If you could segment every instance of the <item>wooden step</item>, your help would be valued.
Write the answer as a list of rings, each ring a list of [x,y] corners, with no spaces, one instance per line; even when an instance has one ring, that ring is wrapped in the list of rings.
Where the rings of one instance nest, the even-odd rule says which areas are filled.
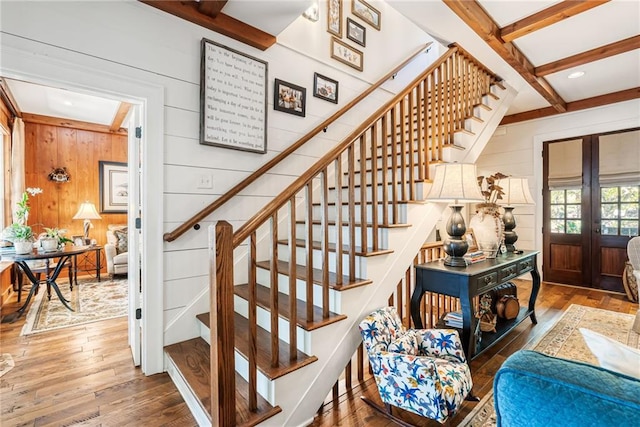
[[[271,334],[266,330],[257,325],[257,358],[256,363],[258,370],[271,380],[278,378],[316,361],[318,357],[307,355],[301,351],[297,351],[296,358],[291,361],[289,349],[289,344],[279,339],[279,362],[277,367],[271,366]],[[235,348],[247,361],[249,352],[249,342],[248,338],[249,324],[248,319],[237,313],[234,314]],[[196,316],[205,326],[209,327],[210,323],[210,313],[204,313]]]
[[[387,249],[380,249],[375,251],[371,251],[367,249],[364,250],[359,246],[354,247],[355,255],[363,257],[368,257],[386,254],[393,253],[393,250]],[[322,250],[322,243],[318,241],[312,241],[312,248],[316,250]],[[295,246],[300,247],[306,247],[306,240],[300,239],[296,239]],[[337,246],[333,243],[329,243],[328,248],[329,252],[336,252]],[[346,245],[342,245],[342,253],[349,253],[350,249],[349,245],[344,244]],[[284,245],[288,245],[288,240],[281,239],[283,240],[278,240],[278,243]]]
[[[342,285],[337,284],[337,276],[334,272],[329,272],[329,288],[340,291],[370,284],[373,282],[368,279],[361,279],[357,278],[350,282],[348,275],[343,275]],[[288,275],[289,271],[289,262],[279,260],[277,263],[277,268],[279,274]],[[297,279],[306,280],[307,268],[306,266],[297,264],[295,272]],[[313,268],[313,281],[315,284],[322,285],[323,281],[323,270]],[[256,263],[257,266],[266,270],[270,270],[270,261],[260,261]],[[304,246],[304,240],[298,240],[302,243],[301,246]]]
[[[200,337],[170,345],[165,347],[165,351],[172,360],[210,418],[211,410],[210,359],[210,346]],[[235,376],[236,388],[236,426],[248,427],[257,425],[282,411],[279,406],[272,406],[258,394],[258,409],[254,412],[248,410],[248,384],[237,372]]]
[[[315,306],[313,308],[313,319],[308,321],[306,311],[306,302],[297,299],[297,323],[302,329],[310,331],[344,319],[348,316],[331,312],[328,318],[322,319],[322,308]],[[271,306],[270,299],[270,288],[259,284],[257,286],[257,301],[258,305],[266,310],[270,311]],[[279,316],[288,320],[290,319],[289,302],[289,296],[283,293],[279,292],[278,297]],[[249,285],[247,284],[234,286],[234,293],[241,298],[248,300],[249,296]]]

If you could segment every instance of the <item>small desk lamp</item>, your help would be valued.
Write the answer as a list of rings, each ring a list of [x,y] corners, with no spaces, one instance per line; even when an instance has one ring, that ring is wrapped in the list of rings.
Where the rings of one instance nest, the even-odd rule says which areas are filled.
[[[84,219],[84,233],[85,245],[89,240],[89,230],[92,226],[91,221],[93,219],[101,219],[101,218],[96,209],[94,204],[88,201],[81,203],[78,211],[72,219]]]
[[[516,250],[514,244],[517,241],[518,237],[515,231],[516,223],[513,213],[514,205],[533,205],[534,201],[529,190],[528,182],[526,178],[519,178],[509,177],[498,181],[497,185],[503,188],[504,194],[502,200],[503,207],[505,211],[503,215],[504,231],[504,239],[507,251],[512,252]]]
[[[461,211],[462,207],[461,203],[484,201],[477,180],[476,168],[475,164],[465,164],[452,163],[435,165],[435,177],[429,193],[426,198],[427,200],[454,201],[451,206],[452,212],[446,226],[447,233],[450,237],[446,239],[443,245],[444,250],[447,255],[444,262],[446,266],[465,267],[466,263],[463,257],[468,249],[468,243],[463,237],[466,231],[466,226]]]

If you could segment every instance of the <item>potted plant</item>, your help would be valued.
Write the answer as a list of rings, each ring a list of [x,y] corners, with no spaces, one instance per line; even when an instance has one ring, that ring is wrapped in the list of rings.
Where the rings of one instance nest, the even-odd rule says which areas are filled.
[[[2,238],[13,243],[17,254],[25,254],[32,251],[34,239],[31,227],[27,225],[27,221],[30,208],[29,203],[28,205],[29,194],[33,196],[42,192],[41,188],[27,188],[23,193],[20,200],[17,203],[17,208],[15,212],[15,222],[3,230]]]
[[[61,246],[68,242],[72,242],[70,238],[65,237],[66,230],[62,229],[45,227],[44,229],[45,231],[39,237],[43,251],[55,251]]]

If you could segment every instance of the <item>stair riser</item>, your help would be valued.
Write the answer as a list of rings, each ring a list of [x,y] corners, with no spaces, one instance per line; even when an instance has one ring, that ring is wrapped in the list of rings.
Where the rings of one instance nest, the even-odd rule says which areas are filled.
[[[332,289],[329,289],[329,308],[332,312],[341,313],[341,293]],[[301,300],[306,302],[307,288],[306,280],[296,279],[296,299]],[[289,276],[285,274],[277,274],[278,286],[278,290],[285,294],[290,295],[289,288]],[[259,269],[257,271],[257,281],[265,286],[270,287],[270,274],[269,270]],[[322,286],[314,283],[313,288],[313,299],[314,305],[321,305],[322,297]]]
[[[366,277],[366,257],[355,256],[355,260],[354,265],[356,277]],[[322,251],[319,249],[313,249],[313,268],[318,269],[323,269],[324,267],[322,263]],[[299,265],[306,265],[306,249],[299,246],[296,250],[296,263]],[[329,251],[328,268],[328,272],[336,272],[336,262],[338,258],[336,253]],[[342,265],[343,273],[348,272],[350,263],[348,254],[342,254]],[[288,252],[283,251],[282,255],[279,254],[282,260],[288,261]]]
[[[400,204],[397,209],[398,223],[406,223],[407,213],[406,204]],[[328,217],[329,221],[335,221],[337,216],[337,210],[335,205],[330,205],[328,208]],[[374,208],[372,204],[365,205],[366,221],[371,222],[373,218],[373,214]],[[315,205],[313,207],[313,214],[314,218],[320,218],[323,214],[323,210],[321,206]],[[378,204],[375,209],[377,212],[378,223],[382,221],[384,209],[382,205]],[[358,204],[354,205],[355,217],[359,219],[361,218],[362,210],[363,205]],[[349,209],[349,205],[343,205],[341,209],[343,221],[348,218]],[[388,205],[387,210],[389,221],[391,221],[393,217],[393,207]],[[342,203],[348,203],[344,199]]]
[[[411,193],[409,184],[395,184],[397,201],[406,201],[410,200]],[[424,183],[420,182],[415,182],[416,190],[415,192],[414,190],[413,201],[424,200],[423,190],[424,188]],[[361,202],[362,196],[362,191],[360,187],[356,187],[353,199],[356,202]],[[372,187],[368,185],[365,189],[365,202],[372,200]],[[383,191],[383,187],[381,183],[376,187],[377,193],[377,201],[382,201]],[[336,195],[335,197],[334,189],[330,189],[329,192],[328,203],[335,203]],[[341,188],[343,201],[350,199],[348,188]],[[392,195],[393,185],[387,185],[387,196],[388,200],[392,200]],[[320,200],[314,199],[315,203]]]
[[[388,248],[388,229],[380,227],[378,229],[378,241],[380,248]],[[352,245],[349,239],[350,234],[350,230],[348,226],[344,225],[340,227],[344,244]],[[336,226],[334,225],[328,225],[328,231],[329,237],[328,241],[335,244],[337,239]],[[321,224],[314,224],[312,227],[312,232],[315,240],[319,242],[322,237],[321,228]],[[362,246],[361,233],[361,227],[358,226],[354,227],[355,233],[355,242],[352,243],[358,246]],[[305,224],[297,224],[296,229],[297,237],[303,239],[306,237],[305,230]],[[366,230],[367,242],[367,246],[369,247],[372,241],[373,231],[369,226]]]
[[[297,346],[299,350],[307,354],[312,354],[311,345],[311,337],[310,332],[299,327],[296,327],[297,335]],[[271,316],[270,312],[258,306],[256,312],[258,326],[270,332],[271,330]],[[278,319],[278,331],[279,339],[289,344],[289,324],[288,320],[280,317]],[[248,302],[242,298],[234,294],[234,306],[235,312],[248,319]]]

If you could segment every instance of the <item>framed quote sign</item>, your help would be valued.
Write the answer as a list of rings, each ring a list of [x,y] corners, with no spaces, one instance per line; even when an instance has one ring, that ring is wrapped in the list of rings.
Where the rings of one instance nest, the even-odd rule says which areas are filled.
[[[203,38],[202,43],[200,144],[204,144],[260,153],[266,153],[267,119],[267,74],[268,68],[266,62]]]

